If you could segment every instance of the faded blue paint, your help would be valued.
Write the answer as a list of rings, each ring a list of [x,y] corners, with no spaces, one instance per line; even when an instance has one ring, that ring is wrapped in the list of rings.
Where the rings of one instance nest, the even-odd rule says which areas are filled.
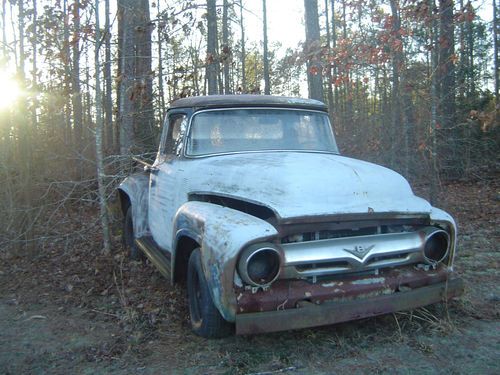
[[[452,251],[456,240],[456,225],[449,214],[432,206],[425,200],[414,195],[408,182],[396,172],[374,164],[329,153],[319,152],[267,151],[226,154],[192,158],[158,154],[151,177],[145,173],[133,175],[123,181],[119,188],[131,198],[134,223],[134,230],[136,237],[151,235],[159,246],[172,254],[171,266],[175,266],[175,250],[178,238],[183,235],[191,237],[201,245],[203,269],[215,304],[226,320],[234,322],[236,310],[236,298],[233,292],[233,285],[238,255],[244,247],[252,243],[271,240],[277,236],[277,230],[267,222],[245,213],[206,202],[187,202],[191,193],[206,193],[231,197],[266,206],[275,212],[279,219],[374,213],[382,214],[430,216],[431,224],[446,227],[454,241]]]
[[[239,198],[266,206],[276,212],[280,218],[290,218],[308,216],[355,214],[371,212],[378,213],[429,214],[431,207],[428,202],[414,195],[408,183],[402,176],[391,170],[371,163],[326,153],[296,152],[260,152],[224,155],[186,160],[181,161],[185,176],[192,176],[185,187],[186,193],[195,192],[207,192]]]

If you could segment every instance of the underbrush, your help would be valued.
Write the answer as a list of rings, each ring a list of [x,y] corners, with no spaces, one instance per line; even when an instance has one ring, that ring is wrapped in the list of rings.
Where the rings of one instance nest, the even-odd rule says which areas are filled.
[[[334,362],[367,356],[374,348],[403,347],[418,351],[424,356],[438,356],[439,348],[432,340],[444,337],[456,337],[470,320],[499,320],[499,281],[497,241],[499,237],[500,217],[498,196],[500,187],[498,179],[490,179],[446,184],[440,197],[446,209],[450,211],[458,222],[460,231],[456,271],[466,282],[466,294],[457,300],[411,311],[325,327],[253,336],[239,336],[216,340],[206,340],[193,335],[189,328],[185,292],[182,287],[172,286],[147,262],[130,262],[122,248],[119,220],[115,224],[112,254],[104,255],[102,251],[97,210],[92,206],[83,206],[59,211],[46,220],[56,224],[51,231],[36,229],[46,234],[40,237],[34,252],[26,253],[4,247],[1,252],[0,281],[0,298],[24,309],[35,305],[58,314],[77,316],[95,326],[102,325],[112,333],[112,338],[101,345],[84,348],[78,353],[90,362],[120,361],[124,367],[132,363],[139,368],[165,360],[174,368],[191,368],[193,373],[259,373],[266,374],[300,371],[311,367],[322,369]],[[378,367],[362,369],[377,372],[391,371],[379,363]]]

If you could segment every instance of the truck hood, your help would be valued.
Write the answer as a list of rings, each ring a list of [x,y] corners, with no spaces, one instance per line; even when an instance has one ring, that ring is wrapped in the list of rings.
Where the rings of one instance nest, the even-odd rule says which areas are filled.
[[[414,195],[408,182],[396,172],[374,164],[333,154],[298,152],[265,152],[215,156],[186,161],[189,167],[183,170],[190,178],[189,189],[190,193],[207,193],[238,198],[265,206],[273,210],[282,219],[310,216],[349,214],[376,213],[430,214],[431,205],[425,200]]]

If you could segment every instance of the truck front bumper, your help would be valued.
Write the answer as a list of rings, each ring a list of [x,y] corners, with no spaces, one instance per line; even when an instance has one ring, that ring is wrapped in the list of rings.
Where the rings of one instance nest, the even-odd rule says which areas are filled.
[[[325,301],[318,304],[312,303],[303,303],[296,305],[301,307],[270,311],[242,313],[237,314],[235,320],[237,334],[252,334],[304,328],[338,323],[400,311],[409,310],[439,302],[461,295],[464,289],[463,281],[459,277],[425,286],[421,286],[414,289],[409,288],[371,297],[360,297],[352,299],[331,301]]]

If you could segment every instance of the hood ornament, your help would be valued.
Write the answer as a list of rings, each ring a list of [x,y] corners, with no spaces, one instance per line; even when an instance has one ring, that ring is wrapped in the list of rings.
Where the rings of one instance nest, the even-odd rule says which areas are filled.
[[[348,249],[344,248],[343,250],[348,252],[357,257],[361,259],[372,250],[375,246],[376,245],[373,245],[366,247],[362,245],[357,245],[352,249]]]

